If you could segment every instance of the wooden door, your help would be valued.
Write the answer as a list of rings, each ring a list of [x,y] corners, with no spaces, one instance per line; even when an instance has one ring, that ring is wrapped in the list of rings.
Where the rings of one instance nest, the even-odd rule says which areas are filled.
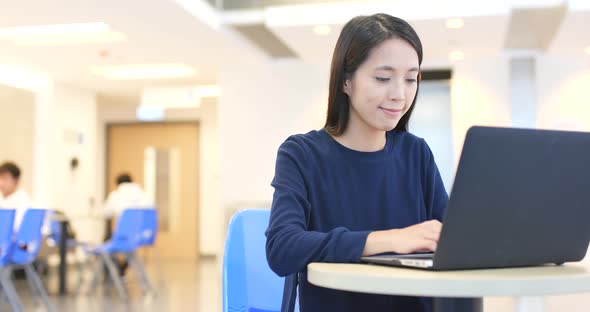
[[[116,188],[116,177],[121,173],[126,172],[150,194],[154,196],[160,219],[160,229],[156,243],[156,248],[161,258],[189,260],[198,258],[198,182],[199,129],[197,123],[136,123],[134,124],[117,124],[109,125],[107,131],[107,143],[108,147],[107,158],[107,188],[109,192]]]

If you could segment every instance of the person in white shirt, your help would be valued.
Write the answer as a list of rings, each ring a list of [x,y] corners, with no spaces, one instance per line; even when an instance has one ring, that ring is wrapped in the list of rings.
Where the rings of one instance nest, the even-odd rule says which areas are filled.
[[[153,207],[153,203],[148,198],[146,194],[141,187],[141,186],[133,182],[131,177],[128,173],[123,173],[118,176],[116,180],[117,185],[117,189],[110,193],[107,198],[104,212],[106,217],[111,218],[118,218],[121,214],[123,210],[130,208],[146,208]]]
[[[4,162],[0,167],[0,208],[9,209],[15,209],[14,231],[17,231],[19,227],[25,212],[32,207],[32,201],[28,194],[23,190],[19,188],[19,182],[21,174],[20,168],[14,162]]]
[[[124,209],[143,208],[155,208],[152,202],[148,197],[139,184],[134,183],[130,175],[126,173],[123,173],[118,176],[116,180],[118,187],[108,195],[105,205],[104,213],[106,218],[111,218],[111,228],[115,224],[114,219],[118,219],[123,211]],[[119,269],[119,274],[123,276],[128,266],[127,260],[125,259],[115,257],[115,261],[117,262]]]

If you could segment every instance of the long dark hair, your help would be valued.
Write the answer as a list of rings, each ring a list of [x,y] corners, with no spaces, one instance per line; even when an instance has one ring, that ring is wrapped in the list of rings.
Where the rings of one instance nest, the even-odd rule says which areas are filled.
[[[343,134],[347,127],[350,113],[350,106],[348,95],[343,92],[343,85],[346,79],[350,79],[361,64],[366,61],[371,50],[389,38],[398,38],[406,41],[417,51],[420,66],[423,58],[422,44],[415,30],[405,20],[381,13],[368,16],[359,16],[352,19],[343,27],[334,50],[331,66],[327,117],[325,127],[326,131],[335,136]],[[401,131],[407,131],[410,118],[414,108],[419,88],[419,78],[418,81],[416,95],[410,109],[400,120],[395,129]]]

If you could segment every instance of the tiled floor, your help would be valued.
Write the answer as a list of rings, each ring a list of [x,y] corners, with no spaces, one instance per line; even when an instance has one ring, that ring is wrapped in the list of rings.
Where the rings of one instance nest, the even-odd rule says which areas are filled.
[[[205,259],[198,262],[166,262],[162,264],[159,272],[155,266],[148,265],[148,273],[158,291],[156,296],[142,296],[139,285],[131,274],[127,282],[130,298],[126,301],[120,299],[112,285],[100,286],[97,290],[88,293],[87,287],[82,289],[82,295],[71,295],[64,297],[57,296],[57,279],[55,271],[47,278],[46,283],[50,294],[50,298],[56,312],[100,312],[139,311],[143,312],[156,311],[160,312],[171,311],[221,311],[221,274],[220,267],[214,259]],[[19,279],[16,283],[17,290],[25,307],[25,311],[46,311],[40,301],[33,299],[25,282]],[[70,288],[76,288],[77,278],[72,267],[70,278]],[[0,311],[11,311],[7,303],[4,299],[0,305]],[[89,272],[85,279],[89,285],[91,277]]]

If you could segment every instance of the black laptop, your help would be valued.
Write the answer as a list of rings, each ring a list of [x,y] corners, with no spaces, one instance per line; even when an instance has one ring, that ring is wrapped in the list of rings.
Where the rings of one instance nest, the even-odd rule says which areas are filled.
[[[362,262],[435,270],[450,270],[530,266],[580,261],[585,257],[590,240],[590,133],[506,128],[472,127],[467,134],[454,183],[443,222],[443,227],[436,252],[431,254],[391,255],[363,257]]]

